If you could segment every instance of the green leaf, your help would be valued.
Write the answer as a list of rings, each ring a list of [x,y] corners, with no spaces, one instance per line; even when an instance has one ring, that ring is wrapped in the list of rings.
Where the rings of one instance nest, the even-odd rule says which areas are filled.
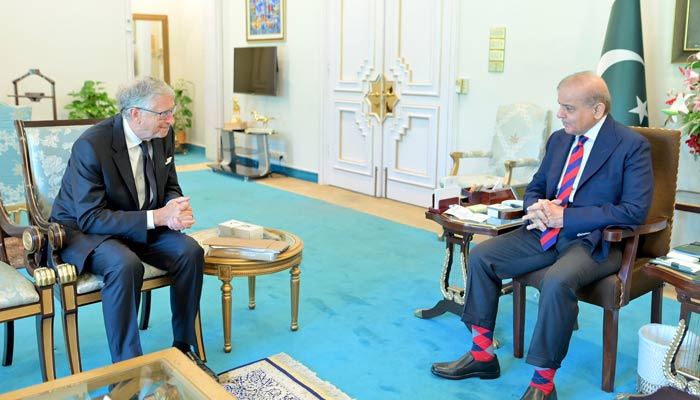
[[[65,106],[65,109],[70,110],[69,119],[106,118],[119,112],[116,105],[116,100],[110,98],[103,87],[101,81],[86,80],[83,84],[82,88],[77,92],[69,92],[69,96],[76,98],[72,102]]]

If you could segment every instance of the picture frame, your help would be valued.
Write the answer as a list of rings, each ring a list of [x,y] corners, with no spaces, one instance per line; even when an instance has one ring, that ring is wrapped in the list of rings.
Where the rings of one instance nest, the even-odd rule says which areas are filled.
[[[687,63],[690,55],[700,51],[700,0],[676,0],[671,60],[672,63]]]
[[[246,37],[247,41],[266,41],[285,40],[286,20],[286,0],[245,0],[246,9],[245,13],[246,23]]]

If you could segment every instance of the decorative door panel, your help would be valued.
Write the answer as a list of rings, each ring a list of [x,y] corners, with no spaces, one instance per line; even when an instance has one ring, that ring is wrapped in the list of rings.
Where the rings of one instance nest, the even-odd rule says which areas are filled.
[[[404,202],[423,205],[429,199],[435,186],[435,178],[437,174],[437,165],[439,118],[439,108],[431,106],[408,105],[404,104],[401,108],[400,116],[385,124],[385,138],[384,155],[386,168],[386,197],[399,199]],[[397,186],[404,187],[399,198],[391,189]],[[408,186],[412,188],[409,194],[405,193]]]
[[[439,180],[438,171],[446,170],[445,163],[447,159],[445,111],[449,103],[444,86],[450,80],[445,77],[452,53],[443,48],[442,42],[455,28],[444,23],[454,0],[367,0],[363,1],[335,0],[330,6],[329,44],[328,81],[329,95],[324,106],[326,150],[322,182],[367,194],[425,206],[430,204],[431,195]]]
[[[394,12],[398,17],[387,22],[387,32],[385,44],[387,49],[386,69],[392,80],[401,80],[403,84],[403,95],[426,95],[439,96],[443,24],[442,18],[443,6],[443,1],[407,0],[391,0],[392,7],[397,8]]]

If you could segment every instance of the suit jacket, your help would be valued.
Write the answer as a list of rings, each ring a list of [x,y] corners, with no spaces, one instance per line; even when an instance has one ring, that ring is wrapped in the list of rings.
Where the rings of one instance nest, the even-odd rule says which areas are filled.
[[[627,227],[631,228],[644,222],[651,205],[653,190],[653,176],[650,147],[646,138],[614,120],[609,114],[601,128],[582,173],[573,201],[564,211],[563,227],[559,234],[559,240],[571,241],[580,238],[591,248],[593,258],[599,262],[605,259],[608,253],[608,243],[602,240],[602,231],[609,226]],[[524,197],[524,206],[528,207],[539,199],[555,199],[558,185],[567,157],[575,136],[568,134],[563,129],[553,133],[547,141],[545,155],[541,164],[527,188]]]
[[[51,220],[64,226],[67,235],[61,254],[64,261],[75,265],[82,272],[85,261],[94,248],[108,238],[115,237],[143,243],[147,242],[147,220],[146,211],[141,211],[129,157],[121,115],[115,115],[86,130],[72,146],[71,155],[63,177],[61,187],[52,207]],[[171,127],[167,137],[151,139],[155,170],[157,207],[161,207],[172,199],[183,195],[177,179],[174,161],[174,135]]]

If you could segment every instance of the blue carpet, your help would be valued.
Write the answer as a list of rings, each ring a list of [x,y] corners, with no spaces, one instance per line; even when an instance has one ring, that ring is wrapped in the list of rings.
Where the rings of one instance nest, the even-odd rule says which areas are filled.
[[[184,147],[184,152],[175,154],[176,165],[180,166],[181,165],[199,164],[200,163],[212,162],[212,160],[207,159],[205,155],[205,151],[204,147],[186,144]]]
[[[470,334],[456,316],[448,314],[428,321],[413,317],[415,308],[432,306],[440,296],[438,280],[444,255],[444,244],[436,240],[434,233],[396,223],[313,199],[208,171],[180,172],[180,182],[186,194],[191,196],[197,222],[196,230],[214,227],[220,221],[236,219],[293,232],[304,240],[298,332],[290,331],[289,273],[258,277],[257,309],[247,309],[247,283],[245,279],[233,280],[233,352],[224,354],[219,281],[215,277],[205,276],[201,309],[209,367],[218,372],[281,352],[288,354],[352,397],[362,399],[518,399],[532,376],[532,367],[512,357],[512,297],[502,297],[495,336],[504,343],[498,351],[503,375],[499,380],[448,381],[432,376],[429,370],[432,362],[452,360],[462,355],[470,344]],[[555,379],[559,397],[565,399],[612,399],[613,395],[600,391],[602,309],[581,304],[580,329],[573,336],[570,353]],[[637,330],[648,321],[650,295],[634,302],[621,311],[616,392],[633,392],[636,384]],[[33,322],[31,318],[17,325],[19,341],[13,366],[0,368],[0,393],[38,383],[39,378]],[[110,363],[99,304],[80,308],[79,320],[84,369],[96,368]],[[171,342],[168,290],[154,291],[153,310],[149,329],[141,334],[144,352],[158,351]],[[60,322],[56,322],[56,357],[59,377],[67,375],[68,370]],[[526,332],[526,344],[536,319],[536,299],[528,293]],[[664,322],[671,325],[677,321],[679,307],[675,301],[664,299]]]

